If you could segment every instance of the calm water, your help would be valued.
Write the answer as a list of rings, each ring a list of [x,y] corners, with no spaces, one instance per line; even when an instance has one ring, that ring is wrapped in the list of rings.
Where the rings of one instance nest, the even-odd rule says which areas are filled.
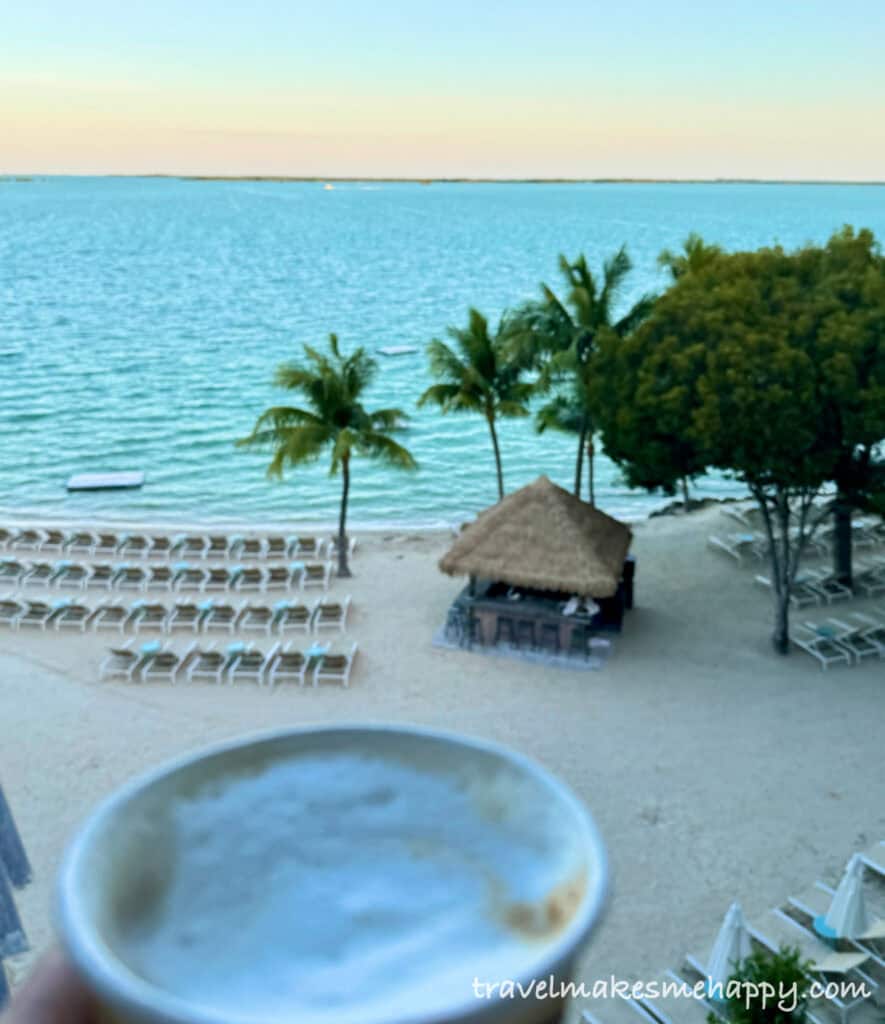
[[[401,406],[415,415],[405,440],[422,465],[417,475],[393,474],[362,462],[355,467],[351,517],[358,522],[439,523],[474,512],[495,499],[492,461],[484,423],[477,417],[414,411],[414,402],[428,382],[422,345],[452,323],[463,323],[471,303],[492,317],[536,293],[540,279],[557,285],[556,256],[583,251],[596,263],[626,241],[636,266],[625,301],[665,284],[654,262],[661,247],[677,247],[690,229],[729,248],[822,241],[844,222],[870,227],[885,240],[885,188],[856,186],[666,185],[339,185],[331,192],[316,184],[58,178],[0,185],[0,506],[73,516],[322,521],[334,517],[340,486],[321,465],[297,472],[281,484],[266,481],[263,456],[232,449],[265,405],[285,399],[270,383],[275,364],[298,356],[301,342],[320,343],[334,329],[346,345],[419,344],[419,354],[384,359],[371,403]],[[502,428],[506,484],[515,488],[543,472],[567,485],[572,476],[573,442],[547,434],[538,438],[529,422],[510,422]],[[149,481],[141,491],[67,495],[63,485],[71,472],[143,469]],[[612,466],[600,459],[598,502],[612,513],[639,516],[662,501],[624,488]],[[708,478],[698,490],[710,494],[733,493],[735,484]]]

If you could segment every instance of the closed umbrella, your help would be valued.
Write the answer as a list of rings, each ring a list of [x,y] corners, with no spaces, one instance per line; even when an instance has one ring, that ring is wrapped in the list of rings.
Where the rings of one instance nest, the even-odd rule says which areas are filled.
[[[859,855],[855,853],[849,861],[825,918],[824,923],[834,937],[851,939],[863,935],[869,927],[869,921],[866,909],[863,890],[863,863]]]
[[[740,905],[735,901],[727,911],[713,946],[707,965],[707,979],[708,991],[717,998],[722,998],[720,987],[724,988],[729,979],[734,973],[738,963],[751,955],[751,944],[750,937]]]

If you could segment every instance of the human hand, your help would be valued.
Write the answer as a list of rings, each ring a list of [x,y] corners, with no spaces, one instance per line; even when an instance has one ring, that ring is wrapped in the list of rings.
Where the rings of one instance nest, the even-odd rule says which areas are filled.
[[[0,1017],[0,1024],[100,1024],[99,1010],[87,989],[83,985],[70,963],[59,950],[54,949],[41,958],[31,975],[15,994],[8,1009]]]

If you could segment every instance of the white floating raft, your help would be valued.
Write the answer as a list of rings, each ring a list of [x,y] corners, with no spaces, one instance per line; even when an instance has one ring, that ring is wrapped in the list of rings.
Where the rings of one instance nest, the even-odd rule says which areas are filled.
[[[414,353],[419,351],[418,346],[406,345],[394,345],[381,347],[377,351],[386,356],[399,356]]]
[[[139,488],[144,484],[145,478],[144,472],[136,471],[129,472],[99,473],[91,473],[74,475],[69,478],[66,485],[68,491]]]

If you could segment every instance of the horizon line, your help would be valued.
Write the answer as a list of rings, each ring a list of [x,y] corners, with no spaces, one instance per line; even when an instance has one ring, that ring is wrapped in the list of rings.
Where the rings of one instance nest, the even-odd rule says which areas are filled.
[[[155,179],[232,182],[236,181],[276,183],[407,183],[424,185],[441,184],[660,184],[687,185],[712,184],[787,185],[884,186],[885,179],[822,179],[743,177],[685,178],[673,177],[509,177],[505,178],[461,176],[423,177],[416,176],[294,175],[179,174],[166,172],[88,173],[45,172],[26,172],[8,173],[0,172],[0,183],[25,183],[47,178]]]

